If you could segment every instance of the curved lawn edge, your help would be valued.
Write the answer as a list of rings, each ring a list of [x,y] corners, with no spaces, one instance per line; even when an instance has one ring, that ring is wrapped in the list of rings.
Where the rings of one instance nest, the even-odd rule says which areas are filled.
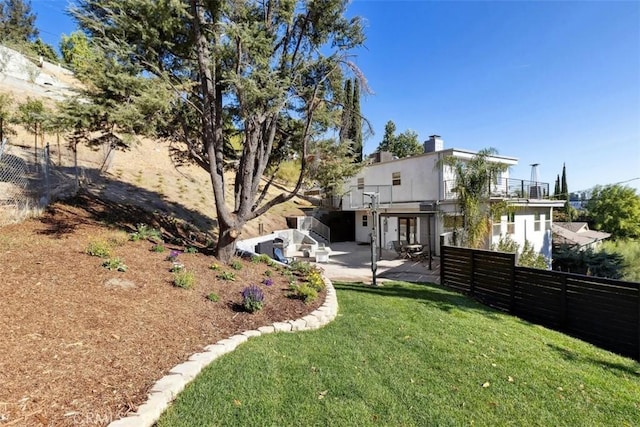
[[[277,332],[293,332],[318,329],[333,321],[336,317],[338,312],[338,304],[336,292],[331,281],[327,277],[323,276],[326,287],[326,295],[324,303],[317,309],[300,319],[281,322],[274,322],[273,324],[260,327],[255,330],[248,330],[219,341],[214,344],[204,347],[205,351],[193,354],[184,362],[175,366],[163,377],[152,386],[148,395],[147,401],[138,407],[137,411],[131,413],[126,416],[110,423],[107,427],[149,427],[153,426],[182,390],[206,367],[221,356],[231,352],[250,338]]]

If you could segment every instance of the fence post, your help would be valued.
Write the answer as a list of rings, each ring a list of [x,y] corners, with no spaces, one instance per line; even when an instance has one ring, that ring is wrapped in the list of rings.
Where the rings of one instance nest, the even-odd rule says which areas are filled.
[[[471,268],[470,277],[470,284],[469,289],[470,295],[474,296],[475,280],[475,251],[473,250],[469,250],[469,251],[471,255],[470,264]]]
[[[567,273],[562,272],[561,289],[561,295],[560,299],[561,304],[560,319],[560,326],[562,329],[566,329],[567,309]]]
[[[510,293],[509,312],[514,315],[515,299],[515,278],[517,253],[513,255],[511,260],[510,281]]]
[[[45,147],[44,154],[44,167],[45,189],[45,207],[49,204],[51,196],[50,181],[50,167],[49,169],[50,163],[50,147],[48,142]]]

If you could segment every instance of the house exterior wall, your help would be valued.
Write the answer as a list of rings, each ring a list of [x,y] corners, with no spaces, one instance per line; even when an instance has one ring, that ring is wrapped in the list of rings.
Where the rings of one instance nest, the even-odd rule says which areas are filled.
[[[552,209],[547,206],[521,206],[516,208],[512,218],[507,215],[502,215],[499,221],[494,221],[491,242],[492,245],[497,245],[502,237],[508,236],[519,245],[522,250],[526,241],[533,245],[535,251],[550,259],[552,252],[552,234],[551,230],[552,220]]]

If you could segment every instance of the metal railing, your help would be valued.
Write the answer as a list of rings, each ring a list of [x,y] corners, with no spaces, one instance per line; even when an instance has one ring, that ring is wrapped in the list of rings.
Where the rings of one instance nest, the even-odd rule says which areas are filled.
[[[549,183],[529,181],[519,179],[505,178],[492,183],[487,190],[490,197],[497,198],[533,199],[535,200],[550,199],[549,187]],[[456,184],[456,180],[448,180],[444,182],[444,196],[445,200],[457,199],[457,194],[455,190]]]
[[[365,195],[365,193],[376,193],[378,196],[378,206],[390,206],[394,204],[393,193],[393,186],[389,185],[371,185],[369,186],[360,187],[354,186],[350,187],[350,191],[344,196],[346,199],[346,205],[344,200],[343,203],[343,208],[348,207],[351,209],[365,209],[370,207],[371,202],[371,198]]]
[[[328,242],[330,242],[330,228],[324,224],[314,217],[306,216],[297,217],[297,230],[302,231],[311,231],[315,233],[324,239]]]

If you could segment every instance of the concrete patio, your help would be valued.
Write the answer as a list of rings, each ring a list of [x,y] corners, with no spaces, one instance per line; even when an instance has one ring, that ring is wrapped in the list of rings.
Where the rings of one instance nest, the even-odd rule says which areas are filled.
[[[354,242],[334,242],[329,245],[331,250],[328,263],[316,263],[314,258],[305,258],[301,252],[296,254],[296,259],[308,261],[322,268],[326,276],[333,281],[342,281],[372,283],[371,252],[369,245],[361,245]],[[429,270],[429,262],[399,258],[395,251],[383,249],[381,258],[377,264],[377,282],[382,283],[389,280],[397,280],[411,282],[418,282],[439,283],[439,257],[434,257],[432,261],[432,270]]]

